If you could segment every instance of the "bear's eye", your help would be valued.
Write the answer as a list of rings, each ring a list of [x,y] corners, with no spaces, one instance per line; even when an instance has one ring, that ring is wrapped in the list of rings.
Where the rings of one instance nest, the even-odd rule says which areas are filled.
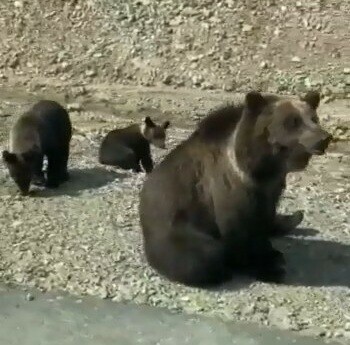
[[[294,130],[298,129],[301,125],[302,123],[302,119],[297,115],[289,115],[285,120],[284,125],[286,129],[290,130]]]

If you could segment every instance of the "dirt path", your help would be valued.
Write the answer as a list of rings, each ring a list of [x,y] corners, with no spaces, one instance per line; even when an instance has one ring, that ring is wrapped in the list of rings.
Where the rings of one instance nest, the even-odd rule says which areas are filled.
[[[184,315],[171,313],[165,309],[119,303],[114,303],[90,297],[76,298],[62,294],[49,293],[40,294],[35,291],[25,292],[20,289],[3,289],[0,285],[0,320],[1,324],[0,333],[0,344],[15,345],[23,345],[23,338],[26,345],[74,345],[78,344],[91,345],[113,345],[117,344],[130,345],[138,344],[147,345],[176,345],[180,344],[195,345],[231,345],[235,344],[244,345],[254,344],[265,345],[319,345],[327,343],[305,337],[300,337],[289,331],[267,330],[261,327],[252,327],[246,324],[225,322],[216,319],[191,315]]]
[[[57,191],[38,191],[36,197],[26,198],[15,196],[13,184],[6,178],[3,164],[0,171],[0,280],[47,290],[64,290],[72,293],[94,295],[119,301],[126,301],[164,307],[174,311],[217,316],[230,320],[241,320],[335,340],[347,345],[350,340],[350,187],[349,128],[349,101],[339,101],[321,105],[320,113],[322,121],[342,140],[333,146],[327,156],[315,158],[307,172],[292,176],[281,208],[290,212],[297,209],[305,209],[304,230],[300,230],[293,237],[275,242],[286,254],[288,275],[286,285],[278,286],[239,279],[217,291],[197,290],[170,283],[160,277],[148,267],[143,256],[138,220],[138,192],[144,178],[143,174],[136,175],[118,170],[104,168],[96,162],[97,149],[102,133],[115,126],[125,124],[149,114],[154,115],[155,119],[168,118],[174,123],[169,132],[169,149],[175,146],[189,134],[196,122],[209,109],[233,98],[229,93],[194,90],[169,90],[119,87],[115,89],[100,85],[88,88],[87,94],[70,101],[70,109],[80,109],[71,112],[75,130],[72,145],[71,167],[72,180]],[[35,97],[5,89],[1,91],[0,136],[2,148],[6,145],[8,129],[14,119]],[[63,95],[54,95],[53,89],[44,91],[45,96],[63,101]],[[154,150],[155,157],[158,162],[167,152]]]

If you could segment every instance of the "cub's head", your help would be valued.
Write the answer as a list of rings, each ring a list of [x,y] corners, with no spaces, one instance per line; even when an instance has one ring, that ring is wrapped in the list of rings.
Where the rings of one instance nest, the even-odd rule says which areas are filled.
[[[159,125],[155,124],[151,118],[147,116],[144,120],[141,126],[141,132],[142,134],[150,143],[159,148],[165,149],[166,147],[165,140],[166,142],[166,131],[170,124],[169,120],[162,123],[164,124]]]
[[[312,155],[323,155],[333,137],[325,130],[320,125],[317,111],[320,101],[320,96],[318,92],[310,91],[305,97],[301,97],[297,100],[287,99],[282,98],[273,100],[272,102],[267,101],[266,109],[261,112],[266,114],[266,116],[261,116],[260,131],[262,128],[267,136],[268,143],[272,146],[274,152],[285,152],[287,159],[287,172],[298,171],[305,169]]]
[[[2,158],[9,171],[10,176],[14,181],[18,187],[22,195],[27,195],[29,192],[30,185],[33,175],[35,161],[37,157],[37,153],[33,151],[29,151],[21,154],[11,153],[5,149],[2,153]]]

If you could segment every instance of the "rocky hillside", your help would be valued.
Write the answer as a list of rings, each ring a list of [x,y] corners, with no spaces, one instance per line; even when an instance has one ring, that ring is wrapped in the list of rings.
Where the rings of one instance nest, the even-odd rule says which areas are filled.
[[[0,71],[1,83],[8,84],[18,81],[32,85],[53,81],[57,84],[75,84],[110,83],[151,86],[160,84],[232,91],[244,91],[253,86],[264,90],[284,92],[303,91],[307,88],[318,88],[328,97],[348,97],[350,93],[350,1],[312,0],[306,1],[284,0],[247,0],[243,1],[225,0],[122,0],[7,0],[0,2]]]

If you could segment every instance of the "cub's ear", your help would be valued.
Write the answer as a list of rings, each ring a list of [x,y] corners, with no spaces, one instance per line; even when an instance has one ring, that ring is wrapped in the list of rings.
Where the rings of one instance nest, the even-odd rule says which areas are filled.
[[[10,151],[4,150],[2,153],[2,158],[4,162],[9,164],[13,164],[17,162],[17,158],[16,154],[12,153],[8,152]]]
[[[152,119],[148,116],[146,118],[145,116],[144,123],[145,123],[147,127],[154,127],[156,126]]]
[[[260,114],[262,110],[267,104],[267,102],[260,92],[256,91],[252,91],[248,93],[247,92],[245,99],[245,103],[247,108],[251,113],[251,114],[256,116]]]
[[[310,91],[303,97],[301,97],[301,100],[306,102],[312,109],[316,110],[318,107],[321,99],[320,94],[318,91]]]
[[[166,129],[170,126],[170,121],[165,121],[162,126],[165,130]]]
[[[22,153],[22,157],[24,161],[29,163],[30,162],[31,162],[36,158],[37,154],[35,151],[32,150]]]

